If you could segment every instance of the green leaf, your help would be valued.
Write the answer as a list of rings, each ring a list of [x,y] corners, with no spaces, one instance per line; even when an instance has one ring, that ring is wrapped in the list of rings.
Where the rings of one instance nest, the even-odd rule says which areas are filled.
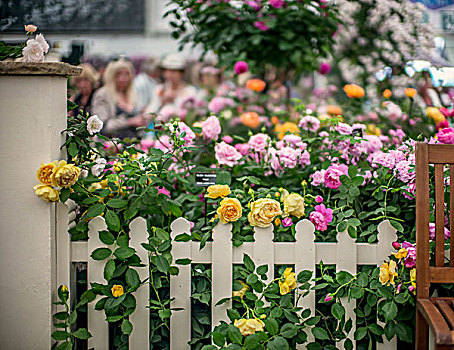
[[[388,302],[384,305],[383,306],[381,310],[382,310],[385,320],[385,322],[387,322],[394,319],[397,315],[398,310],[397,306],[394,302],[390,301],[391,302]],[[396,331],[397,333],[397,328]]]
[[[110,231],[118,232],[120,229],[120,220],[116,213],[115,212],[111,210],[107,210],[105,216],[106,223]]]
[[[356,186],[360,186],[362,185],[364,181],[364,177],[360,176],[357,176],[352,179],[352,185]]]
[[[278,324],[276,320],[272,318],[265,320],[265,326],[269,333],[274,336],[275,335],[278,333],[279,329],[279,328]]]
[[[356,197],[360,195],[360,191],[358,187],[354,186],[349,189],[349,195],[353,197]]]
[[[246,282],[246,283],[250,285],[255,283],[259,280],[258,279],[257,275],[253,274],[251,274],[247,277]]]
[[[349,272],[343,271],[339,271],[341,272],[336,273],[336,279],[339,284],[344,285],[342,284],[346,284],[349,282],[353,279],[353,274],[352,276]]]
[[[373,333],[379,336],[380,336],[384,333],[384,329],[382,327],[375,323],[372,323],[368,325],[369,330]]]
[[[107,245],[111,245],[115,242],[115,238],[110,232],[106,231],[100,231],[99,234],[99,238],[103,243]]]
[[[340,232],[344,232],[347,228],[347,221],[344,221],[340,222],[337,226],[337,231]]]
[[[125,260],[134,255],[135,251],[134,249],[130,247],[125,247],[127,248],[119,248],[115,250],[114,255],[118,258],[124,260]]]
[[[167,273],[170,267],[170,265],[168,261],[165,257],[161,255],[157,255],[155,261],[156,266],[159,271],[163,273]]]
[[[275,338],[268,343],[268,349],[273,350],[288,350],[289,348],[289,346],[287,341],[285,338],[278,336],[275,337]]]
[[[121,209],[126,207],[128,203],[128,201],[123,199],[111,199],[107,202],[107,206],[111,207],[109,208]]]
[[[64,203],[69,197],[71,193],[71,190],[68,188],[62,188],[60,192],[60,201]],[[97,202],[99,200],[95,197],[92,197],[96,200],[94,201]]]
[[[85,340],[91,338],[92,336],[88,330],[84,328],[79,328],[78,330],[73,333],[73,336],[79,339],[83,339]]]
[[[178,259],[174,262],[177,264],[182,265],[187,265],[191,264],[191,259],[183,258],[185,259]]]
[[[95,305],[95,310],[100,310],[104,309],[104,306],[107,299],[108,301],[108,297],[107,297],[100,299]]]
[[[108,248],[97,248],[92,252],[91,257],[95,260],[103,260],[107,258],[111,255],[112,251]]]
[[[313,317],[312,317],[307,320],[306,319],[306,324],[307,326],[311,326],[315,325],[320,321],[321,317],[319,316],[315,316]]]
[[[86,218],[92,218],[96,217],[100,215],[104,212],[105,208],[105,205],[100,203],[90,206],[84,216]]]
[[[241,344],[242,340],[242,336],[238,328],[230,324],[228,327],[227,333],[229,338],[233,343],[237,344]]]
[[[247,269],[251,272],[254,272],[255,268],[255,265],[251,258],[246,254],[244,254],[243,257],[243,262],[246,268]]]
[[[125,319],[122,322],[121,327],[122,333],[126,335],[128,335],[132,333],[133,327],[132,323],[129,320]]]
[[[224,346],[225,342],[225,338],[224,334],[223,334],[219,332],[213,332],[212,335],[214,344],[221,347]]]
[[[72,350],[72,345],[71,341],[66,341],[62,343],[56,347],[56,350]]]
[[[360,340],[364,338],[366,336],[367,332],[367,328],[365,327],[361,327],[357,329],[354,334],[354,339],[356,340]]]
[[[351,226],[356,227],[361,225],[361,224],[360,220],[359,220],[355,218],[349,218],[347,222],[349,226]]]
[[[357,281],[356,281],[358,285],[362,287],[366,287],[368,285],[369,279],[367,274],[362,272],[360,273],[359,273],[357,277]]]
[[[305,283],[309,281],[312,277],[312,271],[308,270],[303,270],[305,271],[302,271],[298,274],[297,279],[298,283],[304,284]]]
[[[140,283],[140,279],[139,275],[137,271],[131,268],[130,267],[127,271],[125,276],[126,282],[132,289],[136,289],[139,287]]]
[[[410,343],[412,343],[413,339],[412,329],[406,325],[400,322],[398,323],[396,323],[395,330],[396,333],[400,340]]]
[[[115,271],[115,261],[112,259],[106,263],[106,264],[104,268],[104,278],[108,281],[112,278]]]
[[[296,336],[298,332],[298,327],[297,327],[293,324],[289,323],[285,323],[281,328],[280,333],[283,337],[288,338],[292,338]]]
[[[326,330],[322,328],[318,327],[315,327],[311,329],[311,331],[315,338],[319,340],[328,340],[330,339],[328,334]]]
[[[387,340],[389,341],[394,337],[396,333],[395,328],[395,322],[393,321],[387,322],[384,328],[384,333],[386,337]]]
[[[242,318],[241,317],[238,311],[233,309],[228,309],[227,312],[227,314],[229,318],[233,323],[234,321],[234,320],[238,319]]]
[[[244,347],[247,349],[255,349],[259,344],[260,339],[259,338],[257,334],[254,334],[246,336],[244,343]]]
[[[71,157],[76,157],[78,153],[78,148],[76,142],[70,142],[67,149],[68,153]]]
[[[345,310],[343,306],[339,303],[334,303],[331,308],[331,312],[334,317],[339,320],[343,319],[342,318],[345,314]]]
[[[352,179],[356,176],[358,172],[358,168],[355,166],[349,166],[348,170],[348,174],[351,179]]]
[[[260,275],[266,274],[268,271],[268,265],[262,265],[257,268],[257,274]]]
[[[354,287],[351,288],[350,292],[350,296],[353,298],[358,299],[362,297],[363,297],[364,293],[364,289],[363,288],[354,286]]]
[[[348,230],[347,228],[348,234],[349,234],[351,238],[356,239],[357,237],[357,232],[356,228],[352,226],[348,226]]]
[[[54,331],[51,336],[52,336],[53,339],[58,340],[65,340],[71,335],[67,332],[65,331]]]
[[[347,350],[352,350],[353,348],[353,342],[349,339],[347,338],[344,343],[344,349]]]
[[[68,317],[68,313],[66,312],[58,312],[53,315],[54,318],[58,320],[64,320]]]
[[[167,309],[163,310],[160,310],[158,311],[159,317],[163,320],[171,317],[171,310]]]
[[[123,318],[123,316],[121,315],[114,315],[112,316],[108,316],[106,319],[107,322],[112,323],[117,322]]]
[[[394,220],[390,220],[391,225],[399,232],[404,232],[404,227],[398,222]]]
[[[229,185],[230,187],[231,181],[231,176],[230,172],[225,171],[221,171],[217,173],[217,183],[220,184]]]

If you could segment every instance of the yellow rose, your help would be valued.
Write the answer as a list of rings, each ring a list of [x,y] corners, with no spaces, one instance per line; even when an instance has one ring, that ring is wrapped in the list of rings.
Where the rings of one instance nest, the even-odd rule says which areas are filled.
[[[246,284],[240,281],[240,283],[244,286],[238,291],[233,291],[232,294],[233,296],[237,296],[238,297],[243,298],[243,297],[249,288],[250,287]]]
[[[265,325],[264,322],[259,319],[241,319],[239,320],[235,320],[234,322],[234,326],[238,328],[243,336],[245,336],[253,334],[258,331],[263,331]]]
[[[294,134],[299,132],[299,128],[298,125],[292,122],[286,122],[282,124],[276,124],[274,131],[279,134],[277,136],[281,141],[287,132]]]
[[[123,295],[124,294],[124,290],[122,285],[114,285],[111,289],[111,290],[113,297],[117,298]]]
[[[76,183],[79,177],[80,173],[80,168],[72,164],[68,164],[64,161],[60,161],[54,170],[50,178],[53,186],[56,187],[69,187]]]
[[[395,284],[394,279],[394,277],[398,275],[396,272],[396,267],[397,265],[395,261],[391,260],[389,264],[385,262],[381,265],[380,269],[379,280],[382,284],[383,285],[390,284],[394,285]]]
[[[292,273],[292,268],[286,268],[282,276],[284,280],[284,282],[279,281],[280,294],[283,295],[288,294],[291,290],[295,289],[297,285],[295,276],[297,275],[293,272]]]
[[[51,177],[52,173],[57,165],[57,161],[53,161],[55,162],[45,164],[43,163],[37,172],[37,178],[42,184],[47,185],[51,185]]]
[[[34,186],[35,194],[42,199],[48,202],[55,202],[59,200],[59,191],[54,189],[50,186],[41,184],[37,184],[39,185]]]
[[[437,124],[441,123],[442,122],[446,119],[444,115],[440,112],[438,108],[434,107],[428,107],[426,110],[426,115],[431,119]]]
[[[387,89],[386,88],[383,92],[383,97],[387,99],[389,99],[392,95],[392,94],[391,90]]]
[[[300,195],[296,193],[291,193],[293,194],[286,195],[283,199],[284,208],[284,212],[286,216],[290,215],[290,214],[295,216],[298,218],[300,218],[305,215],[304,204],[304,198]]]
[[[405,91],[405,95],[410,98],[415,98],[413,97],[417,94],[417,90],[413,88],[406,88]]]
[[[68,289],[66,285],[62,285],[61,291],[62,290],[64,292],[68,292]]]
[[[406,257],[408,253],[405,248],[401,248],[397,253],[393,253],[393,254],[397,259],[401,259]]]
[[[273,199],[267,198],[263,198],[256,201],[251,204],[251,210],[248,216],[248,220],[251,226],[268,227],[276,216],[282,215],[282,213],[279,202]]]
[[[225,197],[231,193],[230,189],[228,185],[212,185],[207,188],[207,192],[206,197],[210,198],[215,199],[219,197]]]
[[[234,222],[238,220],[242,215],[242,208],[240,203],[238,199],[234,198],[225,198],[221,201],[220,206],[217,210],[221,223],[225,224],[229,222]]]
[[[374,124],[368,124],[367,126],[366,133],[369,135],[373,135],[380,136],[381,134],[381,129]]]

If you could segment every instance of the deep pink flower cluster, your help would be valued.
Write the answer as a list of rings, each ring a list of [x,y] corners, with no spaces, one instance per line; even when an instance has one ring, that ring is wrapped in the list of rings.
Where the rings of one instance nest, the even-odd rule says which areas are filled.
[[[339,188],[341,184],[340,177],[342,175],[347,175],[348,173],[348,166],[347,166],[343,164],[335,164],[328,167],[328,168],[324,174],[324,183],[326,187],[333,189],[337,189]]]
[[[327,229],[328,224],[333,220],[333,210],[329,208],[326,208],[324,204],[321,204],[314,207],[315,211],[311,212],[310,216],[310,220],[314,225],[316,229],[322,231],[326,231]]]

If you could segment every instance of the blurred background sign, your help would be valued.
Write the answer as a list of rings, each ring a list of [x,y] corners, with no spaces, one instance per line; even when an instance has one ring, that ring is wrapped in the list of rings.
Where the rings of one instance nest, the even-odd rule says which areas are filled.
[[[418,2],[424,4],[427,8],[432,9],[437,9],[454,4],[454,0],[410,0],[413,2]]]
[[[145,0],[26,0],[16,0],[14,1],[0,1],[0,32],[9,33],[23,33],[25,24],[32,23],[38,26],[41,32],[50,33],[112,33],[116,32],[127,33],[142,33],[145,28]]]

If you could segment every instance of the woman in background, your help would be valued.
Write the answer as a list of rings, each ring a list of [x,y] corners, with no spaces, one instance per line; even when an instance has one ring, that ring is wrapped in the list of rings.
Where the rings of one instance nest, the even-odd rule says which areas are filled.
[[[104,76],[104,86],[96,91],[93,99],[92,114],[96,114],[103,121],[104,125],[101,132],[107,136],[111,137],[128,138],[136,138],[138,135],[136,128],[148,125],[148,120],[136,109],[136,101],[133,88],[134,69],[132,63],[123,59],[110,62],[107,67]]]
[[[78,66],[82,68],[81,75],[72,77],[71,80],[72,85],[76,87],[77,91],[77,94],[73,101],[77,106],[73,111],[75,115],[79,114],[83,115],[90,114],[93,96],[96,88],[97,88],[97,83],[99,78],[98,74],[91,64],[85,63]]]

